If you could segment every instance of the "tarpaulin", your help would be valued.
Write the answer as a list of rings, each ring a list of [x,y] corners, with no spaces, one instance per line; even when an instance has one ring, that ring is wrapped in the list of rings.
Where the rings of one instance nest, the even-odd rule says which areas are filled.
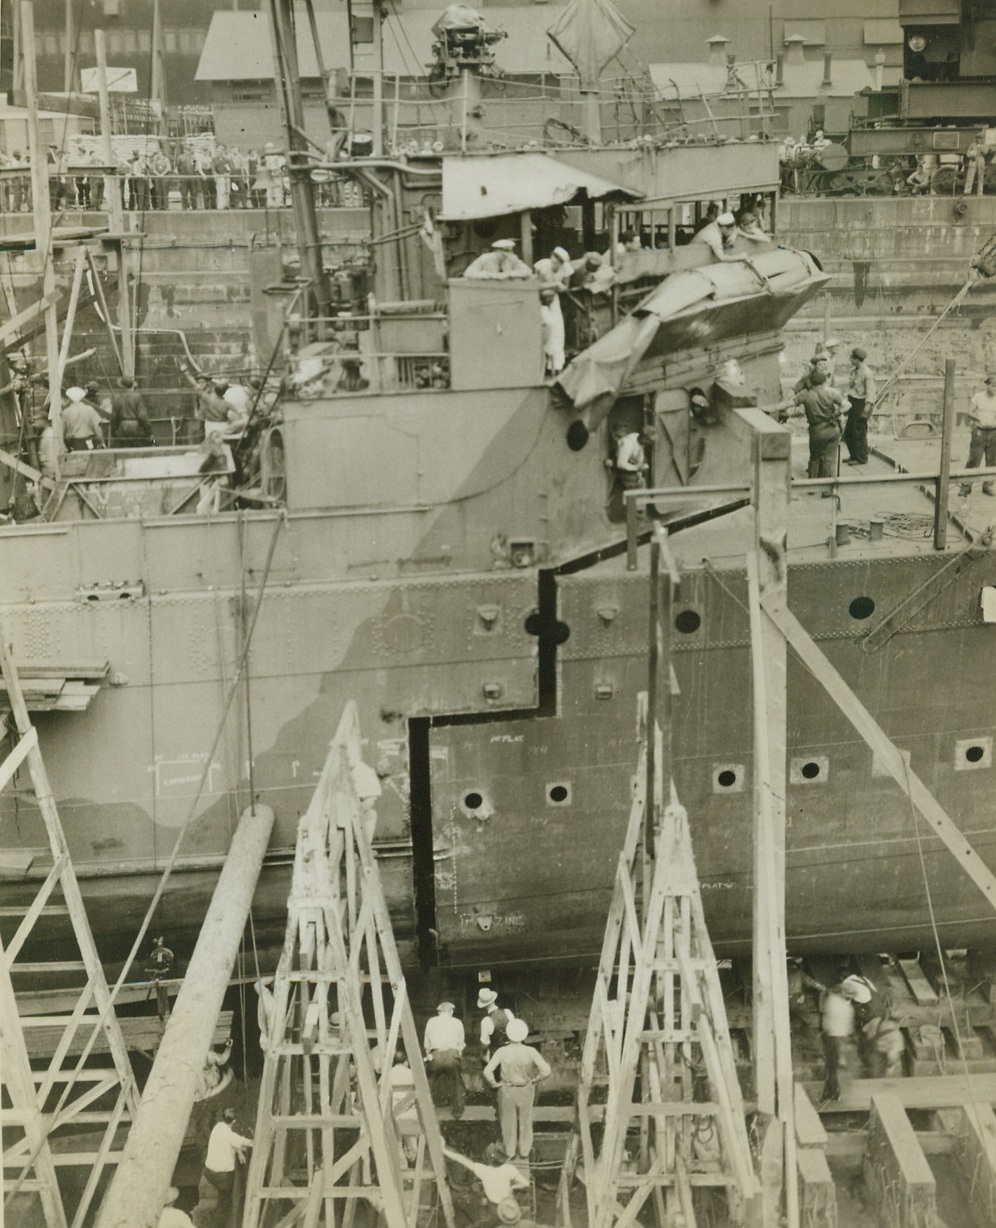
[[[599,421],[641,361],[712,344],[734,337],[778,329],[812,293],[828,280],[808,254],[782,247],[755,255],[750,261],[719,262],[669,275],[625,319],[570,362],[557,381],[578,410],[589,409],[588,424],[590,429]]]
[[[448,6],[432,28],[433,33],[440,38],[445,31],[454,30],[468,30],[483,29],[485,22],[483,17],[467,4],[459,3]]]
[[[443,159],[443,194],[441,219],[448,221],[474,220],[569,203],[584,192],[590,200],[615,195],[632,199],[640,198],[640,193],[561,162],[544,152]]]
[[[554,25],[547,30],[548,36],[579,72],[582,90],[595,88],[605,67],[635,32],[635,28],[614,6],[610,0],[572,0],[561,13]]]

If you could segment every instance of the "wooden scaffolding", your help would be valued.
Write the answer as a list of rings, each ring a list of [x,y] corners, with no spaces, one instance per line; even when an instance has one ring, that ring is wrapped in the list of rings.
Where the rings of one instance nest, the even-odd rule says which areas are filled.
[[[568,1147],[559,1193],[561,1222],[570,1224],[570,1189],[576,1175],[584,1181],[589,1228],[629,1228],[651,1199],[658,1224],[696,1224],[694,1189],[708,1186],[724,1193],[729,1224],[760,1224],[760,1185],[755,1174],[717,965],[707,933],[685,811],[674,797],[666,808],[649,866],[641,855],[647,756],[641,756],[639,792],[632,808],[624,851],[620,855],[580,1071],[577,1120]]]
[[[383,1216],[388,1228],[414,1228],[421,1212],[441,1213],[448,1228],[453,1228],[453,1208],[446,1182],[442,1138],[432,1104],[418,1037],[371,842],[376,816],[372,804],[380,790],[375,773],[361,761],[357,708],[351,703],[344,713],[313,798],[299,826],[286,938],[274,983],[253,1152],[247,1176],[245,1228],[296,1224],[351,1227],[359,1203],[365,1201]],[[410,1066],[411,1086],[401,1095],[390,1077],[395,1055],[402,1043]],[[410,1136],[411,1165],[405,1160],[404,1135]]]
[[[14,746],[0,765],[0,791],[7,788],[26,764],[49,846],[37,856],[52,863],[30,905],[0,907],[0,917],[20,920],[12,936],[0,945],[0,1068],[7,1105],[3,1108],[4,1207],[12,1224],[40,1211],[47,1228],[80,1228],[105,1180],[108,1168],[119,1159],[123,1133],[137,1108],[138,1094],[124,1042],[84,907],[73,865],[13,657],[0,624],[0,667],[12,717],[7,732]],[[72,1013],[32,1017],[19,1011],[15,977],[86,975]],[[69,918],[72,942],[60,931],[58,960],[42,958],[48,944],[38,930],[45,918]],[[88,1170],[73,1185],[82,1189],[64,1198],[57,1176],[60,1167]]]

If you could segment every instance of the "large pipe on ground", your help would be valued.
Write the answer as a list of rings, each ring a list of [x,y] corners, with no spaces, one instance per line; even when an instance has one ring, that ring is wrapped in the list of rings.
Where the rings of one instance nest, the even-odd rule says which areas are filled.
[[[224,997],[239,947],[275,817],[270,807],[258,806],[242,814],[179,994],[161,1042],[119,1164],[97,1217],[96,1228],[156,1228],[166,1199]]]

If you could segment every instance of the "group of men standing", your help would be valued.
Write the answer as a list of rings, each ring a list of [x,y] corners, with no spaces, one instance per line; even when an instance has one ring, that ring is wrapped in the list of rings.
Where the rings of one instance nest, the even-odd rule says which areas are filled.
[[[479,1022],[479,1040],[484,1067],[483,1078],[498,1094],[498,1114],[504,1152],[509,1159],[528,1159],[533,1142],[532,1115],[536,1085],[551,1075],[551,1068],[536,1048],[525,1043],[529,1032],[528,1024],[498,1004],[498,993],[482,988],[477,999],[477,1008],[483,1012]],[[436,1015],[427,1022],[423,1041],[427,1071],[436,1104],[449,1102],[453,1117],[459,1119],[464,1113],[466,1091],[462,1071],[462,1057],[466,1042],[464,1025],[455,1015],[455,1004],[445,1000],[438,1005]]]
[[[777,408],[781,419],[804,415],[808,423],[810,452],[807,476],[811,478],[836,477],[839,445],[843,440],[848,450],[847,465],[866,465],[868,460],[868,421],[873,411],[876,396],[874,376],[867,364],[867,352],[858,345],[851,350],[846,398],[837,386],[835,362],[839,341],[831,338],[818,348],[807,370],[794,386],[794,399],[783,401]],[[841,421],[846,409],[846,420]]]

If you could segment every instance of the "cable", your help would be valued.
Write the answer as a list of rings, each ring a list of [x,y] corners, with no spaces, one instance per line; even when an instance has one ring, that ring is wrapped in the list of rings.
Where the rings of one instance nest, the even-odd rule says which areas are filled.
[[[930,922],[945,992],[951,1015],[952,1025],[957,1043],[957,1048],[966,1081],[970,1074],[955,1010],[944,955],[942,950],[925,860],[920,832],[919,814],[910,793],[910,765],[903,755],[903,765],[906,782],[906,792],[915,832]]]

